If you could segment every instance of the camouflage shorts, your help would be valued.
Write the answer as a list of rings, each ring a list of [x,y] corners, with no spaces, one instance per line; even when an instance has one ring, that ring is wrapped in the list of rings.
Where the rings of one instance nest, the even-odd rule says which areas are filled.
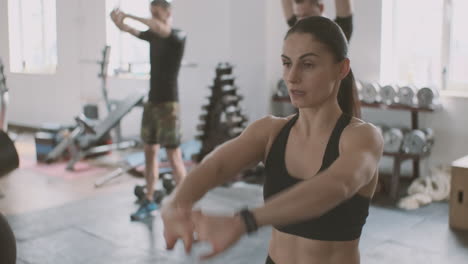
[[[179,146],[181,138],[180,131],[179,108],[179,104],[176,102],[167,102],[155,104],[148,101],[144,106],[141,130],[141,137],[144,143],[149,144],[159,144],[163,147],[170,148],[175,148]]]

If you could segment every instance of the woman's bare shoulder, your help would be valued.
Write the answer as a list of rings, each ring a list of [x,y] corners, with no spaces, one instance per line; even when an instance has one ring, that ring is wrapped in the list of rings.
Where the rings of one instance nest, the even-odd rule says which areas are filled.
[[[289,120],[293,118],[294,115],[293,115],[286,117],[277,117],[272,115],[268,115],[254,122],[251,126],[259,130],[261,130],[262,134],[266,134],[270,135],[270,136],[278,133],[281,129]]]
[[[363,143],[362,145],[368,144],[378,146],[382,145],[383,139],[380,130],[376,126],[371,123],[362,120],[357,118],[353,118],[350,123],[343,132],[343,141],[346,142]]]

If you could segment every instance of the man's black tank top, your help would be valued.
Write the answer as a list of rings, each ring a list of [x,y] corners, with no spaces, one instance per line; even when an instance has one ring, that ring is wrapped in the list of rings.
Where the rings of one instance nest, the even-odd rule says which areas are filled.
[[[351,198],[343,202],[320,217],[285,226],[275,226],[276,229],[282,232],[310,239],[328,241],[350,241],[359,238],[368,215],[370,203],[370,199],[366,197],[356,194]],[[285,163],[285,152],[288,138],[291,129],[297,120],[299,115],[297,113],[283,128],[278,135],[272,145],[267,158],[265,166],[266,170],[266,176],[264,188],[264,199],[266,199],[303,181],[303,180],[292,177],[287,171]],[[343,130],[351,122],[351,117],[343,113],[338,120],[328,142],[319,172],[326,170],[339,157],[339,141]]]

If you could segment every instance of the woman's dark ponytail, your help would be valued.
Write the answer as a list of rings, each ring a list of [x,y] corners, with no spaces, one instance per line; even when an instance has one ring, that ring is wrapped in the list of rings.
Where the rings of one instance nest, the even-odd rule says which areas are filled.
[[[361,116],[361,111],[360,102],[358,97],[358,93],[354,76],[351,70],[348,74],[341,82],[337,97],[338,103],[343,113],[360,118]]]

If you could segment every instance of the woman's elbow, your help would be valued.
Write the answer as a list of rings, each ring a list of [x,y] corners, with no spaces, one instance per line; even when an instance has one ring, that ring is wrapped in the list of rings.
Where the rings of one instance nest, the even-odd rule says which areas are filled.
[[[337,187],[337,192],[339,197],[344,200],[347,200],[351,198],[362,188],[364,184],[364,180],[362,176],[363,175],[349,175],[352,177],[348,177],[344,180],[339,181],[336,185]]]

